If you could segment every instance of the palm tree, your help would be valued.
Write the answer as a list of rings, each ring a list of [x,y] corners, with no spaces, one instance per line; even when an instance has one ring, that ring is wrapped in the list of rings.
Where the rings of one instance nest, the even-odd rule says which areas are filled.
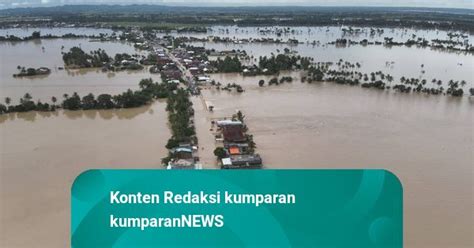
[[[10,97],[5,97],[5,102],[7,106],[11,103],[11,101]]]
[[[57,102],[57,99],[54,95],[51,99],[52,102],[55,103]]]
[[[64,95],[63,93],[63,96],[66,100],[69,96],[66,92]]]
[[[23,98],[28,101],[32,99],[32,97],[29,93],[25,93],[25,94]]]

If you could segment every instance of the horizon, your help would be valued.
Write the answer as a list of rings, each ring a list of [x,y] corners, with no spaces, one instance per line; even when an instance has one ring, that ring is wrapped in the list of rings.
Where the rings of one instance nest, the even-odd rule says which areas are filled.
[[[143,5],[163,6],[172,7],[195,7],[199,8],[206,7],[226,7],[230,8],[241,7],[329,7],[370,7],[403,8],[416,8],[439,9],[459,9],[474,10],[474,4],[469,0],[441,1],[442,0],[420,1],[405,0],[399,1],[382,1],[366,0],[362,1],[350,0],[332,0],[326,1],[318,0],[314,1],[306,0],[296,0],[292,1],[282,0],[271,1],[267,0],[262,0],[256,4],[249,1],[241,0],[222,1],[210,0],[193,1],[185,0],[138,0],[134,1],[126,0],[24,0],[20,2],[19,0],[7,0],[3,3],[0,3],[0,9],[36,8],[47,7],[98,5],[124,6]]]

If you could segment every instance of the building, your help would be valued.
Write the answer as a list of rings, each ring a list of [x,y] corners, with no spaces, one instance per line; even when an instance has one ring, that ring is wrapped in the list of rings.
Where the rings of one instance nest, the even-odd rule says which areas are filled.
[[[196,163],[196,159],[193,155],[193,147],[189,145],[181,145],[178,147],[174,148],[169,151],[173,155],[173,159],[168,163],[167,168],[168,169],[198,169],[202,167]]]
[[[216,122],[217,126],[219,127],[223,127],[229,125],[242,125],[244,124],[240,121],[228,120],[220,120]]]
[[[243,125],[226,125],[222,127],[222,132],[224,140],[224,142],[245,142],[246,140],[246,138],[243,131]]]
[[[224,169],[260,169],[262,166],[262,161],[261,157],[257,154],[255,155],[232,155],[228,158],[226,158],[222,159],[222,164],[221,168]]]

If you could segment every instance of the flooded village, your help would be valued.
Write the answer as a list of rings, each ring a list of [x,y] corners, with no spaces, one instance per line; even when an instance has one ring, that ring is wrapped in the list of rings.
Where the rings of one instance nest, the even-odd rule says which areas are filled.
[[[424,22],[390,25],[356,25],[342,21],[313,25],[290,25],[281,17],[276,25],[248,25],[235,17],[220,23],[196,26],[182,25],[155,28],[139,23],[83,22],[72,20],[46,21],[28,19],[22,24],[7,19],[0,30],[0,127],[1,199],[10,199],[2,203],[1,232],[7,247],[65,247],[69,245],[69,187],[77,174],[92,168],[173,169],[387,169],[399,177],[404,187],[405,221],[405,242],[407,247],[468,247],[470,240],[472,201],[472,122],[474,102],[472,32],[461,26]],[[41,228],[45,220],[49,221],[51,228]],[[36,202],[38,207],[29,207],[30,200]],[[202,16],[202,21],[218,18]]]

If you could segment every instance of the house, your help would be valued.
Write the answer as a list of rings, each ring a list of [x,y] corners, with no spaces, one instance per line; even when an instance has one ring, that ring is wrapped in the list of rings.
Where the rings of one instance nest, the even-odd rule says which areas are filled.
[[[243,131],[243,125],[224,125],[226,126],[222,126],[222,131],[223,137],[225,142],[245,142],[246,140],[246,138]]]
[[[228,152],[230,155],[234,155],[247,154],[249,151],[249,144],[247,143],[237,143],[225,142],[224,144],[224,148],[228,150]]]
[[[176,80],[168,80],[167,83],[172,84],[179,84],[180,82],[181,81],[174,79]]]
[[[169,69],[167,69],[163,71],[164,75],[169,79],[175,80],[179,80],[182,76],[182,75],[181,71],[177,70]]]
[[[228,150],[230,155],[237,155],[241,154],[240,148],[236,146],[230,146]]]
[[[261,157],[257,154],[255,155],[232,155],[228,158],[224,159],[222,159],[222,164],[221,168],[224,169],[258,169],[262,167],[262,161]]]
[[[198,76],[197,79],[198,82],[209,82],[210,80],[210,78],[206,76]]]
[[[195,159],[193,155],[193,149],[194,148],[189,145],[181,145],[177,147],[170,150],[171,151],[169,152],[173,154],[173,158],[168,164],[167,169],[195,169],[196,167],[196,163]]]
[[[193,76],[199,74],[200,72],[198,67],[189,67],[188,69]]]
[[[220,127],[226,126],[229,125],[242,125],[244,124],[240,121],[228,120],[220,120],[216,122],[217,126]]]
[[[184,159],[179,159],[171,161],[168,164],[167,169],[195,169],[195,165],[194,160]]]
[[[174,154],[175,158],[180,159],[193,159],[193,151],[191,147],[179,147],[172,149],[170,152]]]
[[[228,167],[232,166],[232,163],[230,158],[223,158],[222,161],[222,166],[224,167]]]

